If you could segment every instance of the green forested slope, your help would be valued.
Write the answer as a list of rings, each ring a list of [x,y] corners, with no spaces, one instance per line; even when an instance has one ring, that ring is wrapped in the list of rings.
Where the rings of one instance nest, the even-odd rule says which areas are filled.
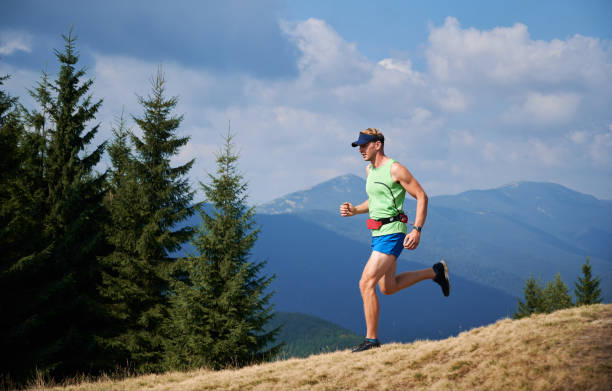
[[[363,337],[357,335],[351,331],[343,328],[335,324],[314,316],[298,313],[277,312],[272,321],[268,324],[268,328],[272,329],[278,326],[282,326],[281,330],[277,338],[277,342],[285,341],[285,345],[280,355],[280,358],[298,357],[306,357],[312,354],[345,349],[357,345],[361,342]]]

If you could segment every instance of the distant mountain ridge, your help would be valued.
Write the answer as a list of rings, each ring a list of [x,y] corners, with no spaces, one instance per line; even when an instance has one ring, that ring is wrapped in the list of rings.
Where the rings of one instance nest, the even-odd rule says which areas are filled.
[[[561,237],[579,232],[584,233],[590,228],[612,231],[612,200],[600,200],[591,195],[584,194],[554,183],[526,182],[517,182],[499,188],[488,190],[472,190],[461,193],[456,196],[442,196],[434,197],[436,205],[478,213],[496,213],[514,217],[519,220],[548,232],[552,232]]]
[[[341,203],[350,199],[360,199],[364,200],[368,197],[365,191],[365,181],[361,178],[352,174],[346,174],[321,183],[305,190],[299,191],[283,196],[264,204],[257,206],[257,212],[263,214],[278,214],[295,213],[310,210],[332,210],[335,204],[336,211]]]
[[[275,311],[306,313],[329,321],[360,335],[365,332],[362,303],[358,283],[364,265],[370,250],[369,244],[353,240],[294,214],[258,215],[256,219],[261,232],[251,254],[253,259],[267,261],[262,274],[275,277],[270,288],[274,293],[271,299]],[[384,341],[410,341],[423,338],[436,339],[454,335],[467,328],[489,323],[512,314],[516,304],[516,298],[498,289],[453,274],[452,279],[453,288],[450,297],[444,297],[439,286],[431,281],[419,283],[395,295],[381,297],[381,311],[380,338]],[[398,271],[420,269],[431,266],[403,260],[398,266]]]
[[[451,297],[443,297],[438,286],[430,282],[419,283],[393,296],[381,296],[381,338],[385,341],[410,341],[423,338],[436,339],[448,337],[468,328],[486,324],[512,314],[516,309],[517,297],[522,297],[525,280],[532,275],[546,283],[559,272],[571,292],[586,256],[590,256],[594,275],[600,276],[603,296],[607,303],[612,299],[612,242],[611,238],[612,201],[601,200],[552,183],[522,182],[494,189],[468,191],[452,196],[430,196],[427,220],[419,247],[413,251],[404,251],[398,260],[398,272],[429,267],[441,258],[448,260],[451,270]],[[359,334],[364,331],[363,311],[358,285],[360,274],[370,252],[371,233],[365,227],[366,214],[343,219],[338,212],[338,206],[345,201],[356,203],[366,199],[364,179],[354,175],[344,175],[257,207],[255,219],[261,232],[250,256],[256,260],[268,260],[262,273],[267,276],[276,275],[271,287],[274,310],[281,312],[299,312],[319,317]],[[408,197],[404,207],[413,220],[415,202]],[[195,215],[189,225],[199,225],[199,219]],[[184,246],[183,253],[188,252],[190,246]]]
[[[587,256],[591,258],[595,273],[602,277],[605,297],[612,299],[612,200],[601,200],[554,183],[524,181],[513,183],[492,189],[467,191],[457,194],[430,197],[428,215],[419,249],[414,252],[405,251],[401,257],[418,258],[417,262],[428,262],[440,257],[448,257],[454,265],[454,272],[466,278],[498,288],[520,297],[525,279],[532,275],[545,280],[553,279],[555,273],[560,272],[571,292],[576,277]],[[360,203],[367,198],[364,179],[355,175],[344,175],[324,182],[309,189],[290,194],[257,207],[259,214],[291,214],[351,239],[366,243],[370,241],[369,231],[365,227],[365,215],[342,219],[338,213],[338,206],[345,201]],[[414,217],[415,201],[407,196],[404,207],[411,221]]]
[[[442,195],[429,197],[436,200],[442,205],[475,212],[498,210],[498,207],[517,197],[529,196],[533,201],[542,200],[556,201],[561,200],[571,200],[585,204],[595,204],[600,203],[612,208],[612,200],[602,200],[590,195],[576,191],[555,183],[549,182],[517,181],[495,188],[490,189],[468,190],[455,195]],[[349,199],[354,203],[368,199],[365,190],[366,179],[353,174],[346,174],[328,180],[309,188],[288,194],[257,206],[257,213],[268,214],[295,213],[306,210],[325,210],[335,212],[338,208],[339,204]],[[545,214],[550,213],[545,209],[538,209],[538,211]]]

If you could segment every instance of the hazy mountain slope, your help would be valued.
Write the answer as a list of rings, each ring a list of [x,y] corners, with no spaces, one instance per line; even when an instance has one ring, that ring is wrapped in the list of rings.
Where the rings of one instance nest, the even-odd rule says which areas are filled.
[[[455,273],[468,279],[502,289],[513,295],[521,296],[525,279],[532,275],[550,281],[558,271],[571,290],[586,257],[590,256],[594,272],[603,279],[603,296],[612,299],[612,201],[597,199],[551,183],[523,182],[495,189],[469,191],[453,196],[430,197],[428,217],[418,252],[409,254],[405,252],[402,256],[426,264],[443,257],[453,261]],[[370,237],[365,225],[365,215],[342,219],[338,213],[338,205],[344,200],[360,203],[366,195],[358,195],[358,189],[366,187],[364,179],[351,175],[345,175],[331,180],[300,193],[298,198],[290,195],[257,208],[262,211],[278,211],[272,205],[283,205],[284,198],[296,201],[294,208],[282,209],[320,226],[357,241],[369,243]],[[407,199],[404,209],[414,218],[415,200]],[[299,204],[298,199],[319,201]],[[343,194],[343,185],[349,190]]]
[[[445,196],[435,197],[435,206],[457,209],[480,214],[494,214],[515,220],[517,224],[523,224],[556,237],[560,243],[554,243],[559,246],[563,243],[574,252],[581,251],[593,256],[603,256],[612,262],[612,200],[600,200],[590,195],[583,194],[553,183],[520,182],[496,189],[467,191],[456,196]]]
[[[298,312],[313,315],[332,322],[360,335],[365,333],[362,303],[358,283],[363,268],[370,252],[369,242],[353,240],[296,215],[280,214],[276,215],[255,215],[261,232],[251,254],[254,260],[268,260],[262,274],[276,276],[270,288],[274,293],[271,302],[277,312]],[[419,338],[444,338],[471,327],[489,323],[513,313],[516,307],[516,298],[494,287],[484,285],[456,275],[454,271],[456,261],[449,261],[451,269],[452,291],[450,298],[443,297],[439,286],[430,281],[425,281],[392,296],[380,295],[381,305],[380,337],[385,341],[409,341]],[[428,255],[420,247],[415,251],[405,251],[398,264],[398,272],[429,267],[439,259]],[[338,219],[345,224],[354,224],[357,220],[343,219],[334,215],[331,219]],[[186,245],[180,255],[191,252],[192,247]],[[198,219],[194,218],[189,224],[198,225]],[[364,229],[359,226],[359,231],[364,235]]]
[[[164,390],[188,391],[203,390],[267,390],[425,390],[612,390],[612,343],[609,337],[612,333],[612,304],[574,308],[518,320],[504,319],[490,326],[476,328],[462,333],[456,337],[438,341],[419,341],[409,344],[387,344],[380,348],[357,354],[344,351],[247,367],[239,370],[178,372],[130,378],[122,381],[103,381],[70,386],[71,390],[107,391]]]
[[[568,215],[585,217],[576,218],[585,229],[601,231],[604,238],[607,234],[605,218],[609,212],[609,201],[602,201],[553,184],[522,183],[497,189],[473,191],[453,196],[431,197],[428,218],[419,248],[415,251],[404,251],[399,260],[398,271],[428,267],[441,258],[447,259],[451,267],[453,289],[450,299],[443,298],[435,284],[424,282],[392,296],[381,296],[381,337],[385,340],[409,341],[415,338],[442,338],[470,327],[481,325],[511,314],[516,308],[516,297],[522,297],[525,280],[531,275],[550,281],[558,271],[572,292],[576,276],[588,253],[579,240],[565,240],[563,228],[555,227]],[[364,332],[362,309],[357,282],[370,250],[370,235],[365,226],[365,215],[348,218],[340,217],[337,210],[339,203],[349,195],[362,199],[357,193],[365,185],[363,179],[353,176],[343,176],[312,188],[299,196],[310,209],[302,208],[293,214],[255,215],[262,232],[251,254],[256,260],[268,259],[265,275],[277,274],[272,289],[276,292],[272,299],[277,311],[300,312],[318,316],[360,334]],[[593,272],[602,278],[603,296],[612,299],[612,257],[602,258],[592,256]],[[605,250],[610,244],[601,239],[597,244]],[[414,201],[408,201],[405,209],[414,211]],[[197,217],[190,223],[199,224]],[[526,216],[542,214],[539,218]],[[258,211],[269,210],[259,206]],[[548,212],[544,215],[538,208]]]
[[[255,259],[268,258],[264,273],[277,275],[271,289],[275,291],[272,301],[277,311],[308,313],[323,318],[362,335],[365,331],[362,304],[358,284],[361,273],[370,251],[369,244],[354,241],[293,215],[258,215],[257,219],[262,231],[252,253]],[[380,337],[385,341],[409,341],[418,338],[443,338],[457,333],[467,328],[492,322],[513,312],[516,306],[516,299],[501,291],[452,275],[452,290],[450,298],[443,297],[439,286],[430,281],[424,281],[392,296],[380,296],[381,308]],[[419,269],[432,266],[413,263],[402,259],[398,265],[398,271]]]
[[[278,198],[270,202],[257,207],[257,212],[263,214],[295,213],[300,211],[315,210],[319,210],[336,211],[341,203],[349,200],[363,202],[367,197],[365,190],[365,181],[361,178],[351,174],[347,174],[322,183],[314,186],[309,189],[289,194]]]

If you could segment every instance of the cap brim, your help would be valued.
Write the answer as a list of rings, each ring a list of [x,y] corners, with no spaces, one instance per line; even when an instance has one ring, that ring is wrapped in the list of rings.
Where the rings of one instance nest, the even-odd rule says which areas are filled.
[[[358,140],[350,144],[354,147],[366,144],[370,142],[375,141],[377,140],[377,136],[369,135],[361,133],[359,136]]]

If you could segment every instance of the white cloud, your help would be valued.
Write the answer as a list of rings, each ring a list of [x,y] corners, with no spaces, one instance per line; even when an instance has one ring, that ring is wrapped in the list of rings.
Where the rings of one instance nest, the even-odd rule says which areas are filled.
[[[583,37],[574,37],[564,41],[539,42],[530,39],[526,26],[520,24],[483,31],[461,28],[456,20],[449,18],[442,27],[431,29],[430,43],[427,49],[428,69],[417,72],[409,59],[386,58],[376,62],[365,59],[353,43],[347,42],[323,20],[310,19],[300,22],[281,22],[282,30],[299,51],[299,73],[295,78],[272,81],[241,75],[226,75],[169,64],[164,65],[171,94],[180,94],[179,110],[186,113],[184,129],[194,129],[190,146],[180,157],[186,161],[190,152],[198,159],[193,172],[200,178],[215,168],[210,152],[218,145],[230,118],[241,153],[241,164],[250,183],[255,203],[306,187],[344,172],[363,174],[363,161],[349,145],[358,130],[372,126],[382,129],[388,140],[387,152],[416,170],[423,182],[435,183],[434,192],[444,192],[444,177],[448,182],[447,189],[488,187],[515,180],[538,179],[539,170],[561,169],[587,154],[591,162],[601,165],[609,151],[606,135],[595,137],[589,129],[573,135],[567,125],[579,123],[589,102],[602,94],[600,83],[591,83],[589,77],[599,77],[604,84],[609,77],[610,59],[599,41]],[[148,93],[148,85],[144,81],[156,70],[156,65],[132,59],[100,56],[97,60],[96,81],[110,97],[116,90],[125,96]],[[590,72],[577,71],[576,57],[590,54]],[[596,118],[605,118],[606,127],[611,122],[608,112],[590,112]],[[546,131],[529,135],[535,128]],[[517,127],[528,132],[523,137]]]
[[[482,154],[485,159],[490,162],[498,161],[501,160],[501,159],[503,152],[499,145],[493,142],[486,142],[483,147],[482,150]]]
[[[31,52],[31,35],[27,33],[15,31],[0,31],[0,55],[10,55],[17,51],[21,51],[29,53]]]
[[[471,147],[476,145],[476,139],[472,133],[468,131],[452,131],[450,134],[450,141],[452,146],[456,148],[462,149],[467,147]]]
[[[384,78],[385,76],[396,82],[400,81],[409,82],[415,85],[424,85],[423,75],[413,69],[411,61],[406,59],[403,60],[387,58],[378,62],[378,66],[388,72],[377,70],[379,77]]]
[[[179,133],[192,136],[189,145],[182,150],[177,163],[197,158],[192,174],[194,181],[206,180],[206,172],[215,172],[214,152],[218,150],[230,119],[241,157],[239,164],[249,183],[253,202],[262,202],[347,172],[363,175],[365,163],[350,145],[359,130],[369,127],[381,128],[387,138],[386,152],[407,166],[432,195],[474,188],[487,188],[518,180],[553,180],[564,177],[565,184],[582,180],[595,166],[611,184],[612,116],[605,102],[612,101],[612,56],[607,44],[597,39],[577,36],[564,40],[534,41],[529,36],[527,27],[521,24],[484,31],[461,27],[456,19],[450,18],[441,26],[431,28],[430,39],[426,47],[427,67],[416,71],[410,59],[386,58],[372,62],[359,52],[355,43],[348,42],[324,21],[315,19],[298,22],[281,22],[281,30],[299,52],[298,73],[295,77],[274,80],[236,73],[186,67],[176,63],[164,63],[168,96],[179,95],[176,114],[186,114]],[[159,64],[139,59],[96,53],[91,76],[95,78],[94,97],[105,99],[99,118],[103,125],[101,133],[109,137],[109,125],[125,105],[126,114],[141,115],[142,109],[137,102],[136,94],[146,96],[150,90],[149,80]],[[612,196],[612,185],[594,185],[604,189]]]
[[[412,111],[411,120],[415,125],[422,125],[426,123],[432,118],[432,113],[428,110],[424,108],[420,107],[417,107]]]
[[[609,131],[600,133],[594,135],[592,142],[588,148],[590,157],[594,160],[593,161],[599,165],[608,166],[612,161],[612,129],[609,129]]]
[[[585,131],[575,131],[570,134],[570,139],[576,144],[583,144],[585,143],[587,138],[588,138],[588,133]]]
[[[518,48],[525,45],[528,41],[527,27],[519,23],[510,28],[496,28],[491,31],[483,32],[472,28],[463,30],[460,26],[458,20],[449,16],[441,28],[431,27],[429,41],[430,45],[426,52],[432,74],[439,79],[445,81],[456,81],[467,80],[476,81],[478,77],[484,77],[501,82],[509,82],[508,78],[521,73],[526,67],[523,61],[515,57]]]
[[[610,59],[612,54],[599,39],[577,35],[566,40],[535,41],[530,38],[526,25],[518,23],[511,27],[499,27],[486,31],[480,31],[474,28],[462,29],[457,19],[448,16],[443,26],[430,28],[429,46],[425,51],[432,75],[443,82],[456,83],[473,83],[490,86],[495,85],[515,88],[537,83],[549,86],[568,83],[573,84],[586,84],[593,88],[604,88],[612,83],[612,66]]]
[[[450,87],[446,87],[444,88],[440,88],[433,91],[434,96],[436,101],[441,108],[445,111],[450,112],[464,112],[468,108],[468,104],[467,99],[463,93],[456,88]]]
[[[360,81],[370,73],[373,66],[362,54],[358,52],[354,43],[347,43],[328,25],[324,21],[312,18],[305,21],[296,23],[292,22],[281,21],[281,29],[297,47],[301,53],[298,63],[301,78],[315,79],[330,86]]]
[[[524,108],[525,112],[532,115],[536,121],[548,123],[561,123],[565,122],[573,117],[577,111],[581,98],[579,95],[570,93],[556,94],[550,94],[546,95],[541,93],[528,93]]]
[[[545,94],[538,92],[528,92],[525,96],[522,104],[511,108],[501,117],[510,123],[540,125],[555,125],[568,123],[575,117],[582,99],[580,95],[573,93]]]
[[[529,154],[532,154],[535,159],[529,159],[537,161],[546,166],[561,166],[565,160],[567,152],[562,145],[556,145],[536,139],[537,140],[530,140],[528,145],[531,147],[527,150]]]

